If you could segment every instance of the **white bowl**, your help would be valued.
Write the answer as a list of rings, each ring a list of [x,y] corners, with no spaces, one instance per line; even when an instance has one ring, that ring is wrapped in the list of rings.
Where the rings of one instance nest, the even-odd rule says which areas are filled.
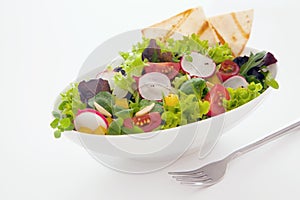
[[[141,161],[161,162],[162,161],[173,161],[183,155],[198,151],[204,156],[211,151],[221,134],[229,130],[243,119],[259,105],[272,90],[270,87],[262,94],[250,102],[238,108],[220,115],[201,121],[170,129],[153,132],[139,134],[121,135],[95,135],[82,133],[75,131],[67,131],[62,133],[63,137],[66,137],[78,144],[83,146],[89,152],[95,155],[104,155],[111,156],[115,158],[130,159]],[[99,72],[103,71],[106,65],[117,56],[119,51],[126,51],[130,49],[132,45],[139,41],[141,37],[140,30],[134,30],[114,37],[102,44],[89,56],[81,69],[76,81],[93,77]],[[256,52],[257,50],[247,47],[243,53],[249,55],[250,52]],[[272,67],[272,72],[275,78],[277,71],[277,64]],[[59,104],[59,96],[55,104]]]

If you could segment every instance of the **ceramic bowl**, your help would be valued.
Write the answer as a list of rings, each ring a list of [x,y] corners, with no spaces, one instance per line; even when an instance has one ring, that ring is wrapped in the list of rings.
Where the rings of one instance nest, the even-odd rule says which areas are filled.
[[[178,127],[154,132],[149,132],[140,134],[118,135],[95,135],[77,132],[78,131],[67,131],[63,133],[63,137],[65,137],[84,147],[87,151],[100,155],[105,155],[118,158],[152,161],[172,160],[176,159],[183,155],[198,151],[204,156],[208,154],[214,146],[218,139],[221,135],[235,126],[255,109],[266,97],[273,90],[269,87],[263,94],[251,101],[236,109],[208,119]],[[95,78],[98,73],[104,70],[107,65],[117,56],[119,51],[126,51],[132,48],[130,47],[142,38],[140,30],[133,30],[113,37],[105,42],[93,51],[83,65],[75,81],[91,78]],[[254,49],[247,47],[242,54],[248,55],[252,52],[258,52]],[[272,73],[275,78],[277,72],[277,65],[272,66]],[[59,96],[55,104],[59,104]]]

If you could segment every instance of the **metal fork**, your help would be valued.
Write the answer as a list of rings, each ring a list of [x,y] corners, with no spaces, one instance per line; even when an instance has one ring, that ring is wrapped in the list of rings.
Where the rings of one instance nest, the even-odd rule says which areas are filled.
[[[221,181],[225,174],[227,168],[227,164],[232,160],[237,157],[257,148],[284,135],[294,129],[300,126],[300,120],[291,124],[257,141],[239,149],[230,154],[224,158],[220,160],[210,163],[204,166],[194,170],[189,171],[167,172],[174,178],[182,184],[206,187],[213,185]]]

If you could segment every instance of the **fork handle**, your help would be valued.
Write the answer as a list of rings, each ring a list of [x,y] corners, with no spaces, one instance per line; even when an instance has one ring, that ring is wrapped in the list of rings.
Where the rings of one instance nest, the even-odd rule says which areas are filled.
[[[257,141],[239,149],[227,156],[227,159],[233,159],[248,152],[257,148],[263,145],[280,137],[288,133],[292,130],[295,129],[300,126],[300,120],[298,120],[298,121],[279,130]]]

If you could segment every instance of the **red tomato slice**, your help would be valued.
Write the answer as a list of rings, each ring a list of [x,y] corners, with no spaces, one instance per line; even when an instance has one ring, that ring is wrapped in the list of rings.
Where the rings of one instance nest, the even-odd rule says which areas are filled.
[[[223,105],[223,99],[229,100],[230,98],[228,90],[222,85],[220,84],[215,84],[207,94],[204,99],[210,102],[210,109],[208,113],[208,116],[215,116],[221,114],[225,112],[225,109]]]
[[[153,130],[158,127],[161,123],[161,118],[160,113],[156,112],[152,112],[144,115],[142,116],[130,118],[125,119],[123,125],[128,128],[133,128],[133,125],[135,125],[139,127],[145,132],[149,132]]]
[[[152,63],[150,62],[146,64],[148,65],[144,67],[144,69],[146,73],[155,72],[159,72],[164,74],[168,76],[169,79],[173,79],[178,73],[180,69],[180,63],[170,62]]]
[[[222,62],[220,67],[218,71],[216,72],[219,77],[223,82],[227,80],[229,78],[238,74],[240,69],[238,65],[234,62],[230,60],[226,60]]]

